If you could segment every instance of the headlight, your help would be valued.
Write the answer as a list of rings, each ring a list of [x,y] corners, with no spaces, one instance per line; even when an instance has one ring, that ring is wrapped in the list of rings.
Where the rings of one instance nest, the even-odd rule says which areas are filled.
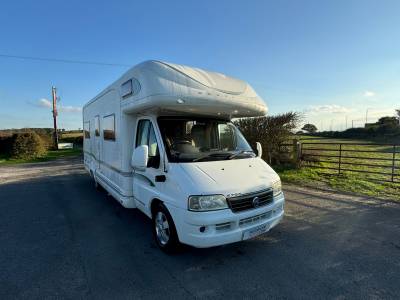
[[[226,198],[222,195],[208,195],[206,196],[190,196],[189,198],[188,205],[188,209],[192,211],[206,211],[219,210],[228,208],[227,201],[226,203]]]
[[[281,181],[279,180],[275,181],[272,185],[273,193],[274,198],[275,197],[282,193]]]

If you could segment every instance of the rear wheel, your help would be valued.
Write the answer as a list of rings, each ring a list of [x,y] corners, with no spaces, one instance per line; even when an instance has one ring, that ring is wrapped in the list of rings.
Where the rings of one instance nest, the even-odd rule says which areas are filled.
[[[102,187],[96,179],[93,173],[92,172],[92,177],[95,189],[99,191],[102,191],[103,190]]]
[[[160,202],[156,207],[153,213],[153,234],[157,244],[160,249],[169,254],[174,253],[178,251],[180,247],[180,243],[177,234],[175,226],[171,216],[168,211],[166,207]]]
[[[100,191],[104,191],[103,190],[102,186],[97,182],[99,181],[95,181],[95,186],[96,190]]]

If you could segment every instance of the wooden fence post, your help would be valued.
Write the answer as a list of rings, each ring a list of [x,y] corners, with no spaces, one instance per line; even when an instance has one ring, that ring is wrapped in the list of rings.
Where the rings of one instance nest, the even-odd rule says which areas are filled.
[[[339,160],[338,171],[339,175],[341,174],[341,170],[342,154],[342,144],[340,144],[339,155]]]
[[[394,182],[395,169],[395,165],[396,151],[396,145],[393,145],[393,151],[392,166],[392,172],[391,181]]]
[[[302,152],[302,147],[301,142],[297,139],[293,139],[293,162],[296,167],[300,167]]]

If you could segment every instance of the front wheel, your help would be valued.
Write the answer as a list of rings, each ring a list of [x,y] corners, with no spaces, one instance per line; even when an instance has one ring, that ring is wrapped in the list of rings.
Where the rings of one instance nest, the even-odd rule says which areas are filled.
[[[153,234],[157,244],[159,248],[165,252],[170,254],[174,253],[178,251],[180,247],[180,243],[177,234],[175,226],[171,216],[168,211],[166,207],[161,203],[157,205],[157,206],[153,214]]]

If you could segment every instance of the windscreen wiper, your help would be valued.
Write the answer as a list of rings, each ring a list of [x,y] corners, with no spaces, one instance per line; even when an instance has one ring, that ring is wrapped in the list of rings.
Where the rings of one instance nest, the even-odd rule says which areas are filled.
[[[254,153],[253,151],[249,150],[242,150],[238,152],[233,154],[228,157],[229,160],[234,158],[240,155],[246,153],[250,153],[248,154],[253,153]]]
[[[214,157],[229,157],[230,155],[230,153],[211,153],[197,158],[192,160],[194,161],[193,162],[201,161],[207,158]]]

